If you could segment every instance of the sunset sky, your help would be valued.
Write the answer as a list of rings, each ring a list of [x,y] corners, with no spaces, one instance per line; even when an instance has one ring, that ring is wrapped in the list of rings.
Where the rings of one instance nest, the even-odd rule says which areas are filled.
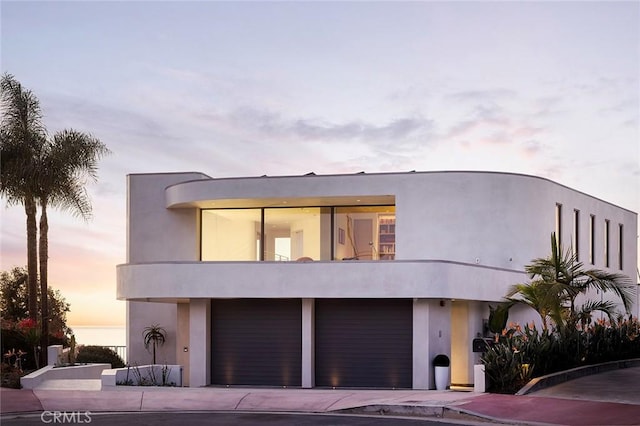
[[[125,304],[115,300],[115,265],[125,262],[126,174],[143,172],[200,171],[214,177],[322,173],[451,170],[494,170],[540,175],[634,211],[640,211],[640,2],[171,2],[159,1],[121,2],[104,1],[40,2],[1,1],[1,68],[39,96],[49,133],[70,127],[97,135],[114,153],[101,162],[99,183],[89,186],[95,217],[89,222],[55,213],[50,214],[50,286],[59,289],[71,305],[70,325],[119,325],[125,323]],[[1,270],[26,264],[25,216],[22,207],[8,207],[1,201]]]

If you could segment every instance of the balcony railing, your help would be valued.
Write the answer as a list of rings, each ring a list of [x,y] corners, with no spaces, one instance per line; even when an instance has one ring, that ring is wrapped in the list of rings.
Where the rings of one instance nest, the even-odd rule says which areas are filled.
[[[127,347],[125,346],[101,345],[102,347],[110,349],[117,353],[120,358],[127,364]]]

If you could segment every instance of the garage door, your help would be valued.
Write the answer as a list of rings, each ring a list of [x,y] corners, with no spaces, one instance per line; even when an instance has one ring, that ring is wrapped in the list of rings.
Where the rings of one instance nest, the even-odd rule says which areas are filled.
[[[301,299],[225,299],[212,301],[211,319],[212,323],[212,384],[241,385],[301,386]]]
[[[315,345],[316,386],[339,387],[412,388],[412,301],[408,299],[316,299]]]

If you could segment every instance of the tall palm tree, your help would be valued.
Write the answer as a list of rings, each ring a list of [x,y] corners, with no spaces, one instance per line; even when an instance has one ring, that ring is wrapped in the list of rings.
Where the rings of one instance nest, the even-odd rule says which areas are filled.
[[[8,204],[24,204],[26,216],[27,240],[28,297],[29,318],[37,321],[37,309],[38,275],[36,205],[37,179],[40,168],[37,160],[46,140],[46,132],[42,120],[42,115],[38,99],[32,92],[26,89],[10,74],[4,74],[0,81],[2,108],[2,118],[0,124],[0,192],[6,199]]]
[[[40,225],[39,252],[41,306],[42,318],[41,325],[42,347],[48,346],[48,326],[49,318],[45,318],[48,310],[48,221],[47,210],[49,206],[56,207],[87,220],[91,217],[91,204],[84,185],[87,179],[95,182],[97,178],[97,166],[98,160],[109,152],[105,145],[97,139],[85,133],[72,130],[63,130],[55,134],[45,145],[39,160],[40,165],[39,186],[36,196],[41,208]]]
[[[595,269],[584,270],[582,262],[578,262],[575,255],[570,249],[563,253],[562,248],[557,242],[555,232],[551,236],[551,255],[546,258],[535,259],[524,268],[533,281],[529,284],[521,284],[512,287],[506,296],[512,300],[527,304],[540,312],[545,327],[545,318],[552,318],[557,325],[562,326],[566,323],[575,324],[579,317],[590,314],[594,311],[601,311],[612,317],[615,307],[613,303],[602,302],[598,303],[589,301],[579,309],[576,309],[575,302],[578,295],[584,295],[590,290],[595,289],[605,292],[612,292],[619,298],[626,312],[629,312],[635,296],[635,287],[630,278],[624,275]],[[518,294],[519,298],[512,298]]]
[[[0,153],[1,165],[0,192],[6,197],[9,204],[24,204],[27,217],[27,252],[29,303],[29,317],[37,321],[38,267],[38,256],[39,260],[41,311],[41,347],[45,348],[48,343],[48,221],[47,210],[49,206],[60,208],[87,219],[91,216],[91,205],[84,186],[87,180],[96,180],[98,159],[110,152],[99,140],[87,134],[73,130],[65,130],[57,133],[49,140],[47,136],[38,100],[31,92],[22,88],[12,75],[5,74],[1,80],[3,110],[0,131]],[[39,243],[36,217],[38,203],[41,209]],[[42,355],[46,364],[46,350]]]

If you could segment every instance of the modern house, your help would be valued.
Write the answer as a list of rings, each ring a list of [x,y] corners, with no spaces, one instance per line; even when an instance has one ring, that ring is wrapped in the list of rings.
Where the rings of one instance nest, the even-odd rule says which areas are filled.
[[[437,353],[451,356],[451,384],[471,385],[478,354],[472,351],[472,339],[485,334],[490,303],[500,301],[510,285],[528,281],[523,269],[532,259],[549,255],[551,233],[556,232],[563,246],[572,247],[585,265],[636,277],[637,214],[544,178],[510,173],[452,171],[271,177],[213,178],[200,173],[137,174],[128,176],[127,263],[117,266],[117,298],[127,301],[127,344],[130,363],[147,364],[151,359],[143,344],[143,328],[158,323],[167,330],[167,341],[158,352],[158,362],[184,365],[185,380],[190,386],[219,385],[258,385],[300,387],[360,387],[434,389],[432,360]],[[536,315],[522,310],[514,315]]]

